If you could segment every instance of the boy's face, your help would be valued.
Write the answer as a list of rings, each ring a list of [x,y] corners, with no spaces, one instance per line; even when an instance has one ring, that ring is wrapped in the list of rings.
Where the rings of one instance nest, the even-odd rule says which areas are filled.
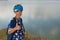
[[[20,11],[13,12],[18,16],[21,16],[22,15],[22,11],[18,10]]]

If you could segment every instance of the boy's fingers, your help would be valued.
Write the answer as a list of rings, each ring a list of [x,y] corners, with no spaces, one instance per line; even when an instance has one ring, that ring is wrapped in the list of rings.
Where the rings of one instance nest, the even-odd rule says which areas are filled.
[[[8,31],[12,31],[12,29],[10,27]]]

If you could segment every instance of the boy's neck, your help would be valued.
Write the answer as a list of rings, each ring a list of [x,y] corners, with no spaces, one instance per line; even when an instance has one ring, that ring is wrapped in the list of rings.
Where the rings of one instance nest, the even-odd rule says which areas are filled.
[[[18,19],[21,17],[16,15],[15,18]]]

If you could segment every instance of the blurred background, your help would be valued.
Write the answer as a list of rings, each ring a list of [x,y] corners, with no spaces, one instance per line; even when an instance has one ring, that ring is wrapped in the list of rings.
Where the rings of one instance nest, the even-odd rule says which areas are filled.
[[[34,36],[45,37],[49,38],[47,39],[50,40],[60,40],[60,0],[0,0],[0,30],[7,28],[7,26],[10,21],[15,15],[13,11],[13,8],[15,4],[22,4],[24,8],[22,16],[24,26],[26,30],[27,32],[28,30],[28,33]],[[0,33],[1,33],[1,32],[0,31]]]

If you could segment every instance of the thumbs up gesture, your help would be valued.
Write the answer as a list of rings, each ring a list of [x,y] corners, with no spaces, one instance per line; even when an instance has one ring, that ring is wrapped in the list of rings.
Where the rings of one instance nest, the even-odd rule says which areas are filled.
[[[20,30],[21,28],[18,24],[17,22],[15,28],[17,29],[15,30]]]

